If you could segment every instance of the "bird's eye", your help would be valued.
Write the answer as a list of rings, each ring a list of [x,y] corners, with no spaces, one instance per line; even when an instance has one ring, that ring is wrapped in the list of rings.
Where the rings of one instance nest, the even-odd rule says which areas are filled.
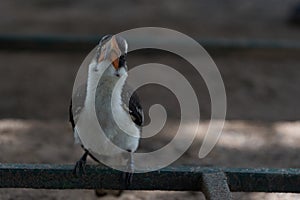
[[[119,58],[120,62],[125,63],[126,62],[125,55],[121,55]]]

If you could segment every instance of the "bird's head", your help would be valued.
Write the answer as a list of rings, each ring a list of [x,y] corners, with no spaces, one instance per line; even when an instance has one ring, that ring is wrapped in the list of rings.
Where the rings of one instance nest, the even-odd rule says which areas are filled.
[[[103,63],[109,63],[109,68],[108,66],[107,72],[108,74],[113,75],[119,77],[126,73],[127,72],[126,57],[128,46],[127,41],[123,38],[121,36],[115,35],[107,35],[103,37],[99,43],[97,50],[96,56],[96,60],[98,67]],[[94,69],[97,70],[97,68]]]

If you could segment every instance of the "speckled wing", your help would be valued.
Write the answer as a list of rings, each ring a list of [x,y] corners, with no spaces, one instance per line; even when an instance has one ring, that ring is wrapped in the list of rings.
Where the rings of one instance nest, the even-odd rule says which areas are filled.
[[[136,92],[134,91],[132,91],[131,87],[126,83],[123,88],[122,95],[122,100],[124,104],[124,108],[128,111],[133,121],[136,125],[140,127],[143,125],[144,121],[144,115],[143,110],[140,104],[139,98]]]

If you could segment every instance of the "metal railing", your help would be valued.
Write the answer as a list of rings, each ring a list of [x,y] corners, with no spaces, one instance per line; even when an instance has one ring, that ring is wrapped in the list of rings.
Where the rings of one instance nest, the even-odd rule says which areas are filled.
[[[53,51],[58,52],[63,51],[72,52],[85,51],[89,51],[99,43],[101,36],[76,36],[54,35],[26,35],[28,36],[20,35],[0,35],[0,50],[11,51],[29,50],[30,51]],[[241,49],[245,50],[252,49],[260,49],[283,50],[281,49],[290,50],[300,50],[300,41],[286,40],[277,40],[255,39],[228,39],[214,38],[210,39],[209,38],[205,39],[196,39],[204,48],[211,49]]]
[[[131,185],[125,187],[122,181],[123,173],[106,167],[94,165],[87,165],[86,174],[78,177],[73,174],[74,165],[27,164],[0,164],[0,188],[24,188],[47,189],[95,189],[134,190],[155,190],[178,191],[200,191],[204,193],[207,199],[231,199],[230,192],[285,192],[300,193],[300,169],[278,169],[226,168],[206,167],[192,166],[168,167],[157,171],[145,173],[134,173]]]

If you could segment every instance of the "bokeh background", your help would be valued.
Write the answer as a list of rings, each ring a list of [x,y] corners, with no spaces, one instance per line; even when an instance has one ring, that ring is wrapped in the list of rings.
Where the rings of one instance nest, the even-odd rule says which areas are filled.
[[[134,0],[128,1],[31,0],[27,1],[15,0],[3,0],[0,4],[0,38],[11,36],[54,36],[99,37],[108,33],[112,34],[137,27],[152,26],[174,29],[201,41],[262,41],[287,42],[296,47],[300,40],[300,18],[293,14],[300,1],[294,0],[243,1],[239,0],[221,1],[139,1]],[[206,49],[214,60],[220,71],[226,88],[228,105],[226,124],[220,141],[211,153],[205,159],[199,160],[197,155],[204,134],[199,134],[195,142],[182,158],[173,165],[195,164],[209,166],[242,167],[277,167],[284,168],[300,166],[299,146],[300,142],[300,111],[299,107],[300,97],[300,46],[296,48],[256,48],[254,43],[254,48],[225,48],[211,47]],[[96,43],[76,51],[66,51],[59,49],[39,51],[20,47],[13,50],[4,45],[5,41],[1,40],[0,49],[0,163],[74,163],[80,158],[82,151],[80,147],[73,144],[72,131],[68,122],[68,108],[76,73],[82,61]],[[163,52],[136,52],[128,56],[128,63],[130,68],[142,63],[157,62],[170,65],[180,70],[192,83],[199,98],[202,119],[200,132],[205,133],[210,115],[210,101],[205,84],[182,60]],[[0,199],[96,199],[93,191],[83,190],[60,191],[54,190],[0,189]],[[146,111],[150,104],[162,101],[169,109],[170,118],[176,119],[177,104],[175,100],[165,100],[173,97],[165,89],[154,86],[141,88],[139,92]],[[119,199],[200,199],[205,197],[200,193],[176,192],[148,192],[136,191],[124,193]],[[175,120],[171,120],[162,132],[150,142],[142,142],[140,149],[151,150],[161,147],[170,140],[177,126]],[[233,193],[234,199],[299,199],[300,195],[294,194],[243,193]],[[116,199],[110,196],[103,199]]]

